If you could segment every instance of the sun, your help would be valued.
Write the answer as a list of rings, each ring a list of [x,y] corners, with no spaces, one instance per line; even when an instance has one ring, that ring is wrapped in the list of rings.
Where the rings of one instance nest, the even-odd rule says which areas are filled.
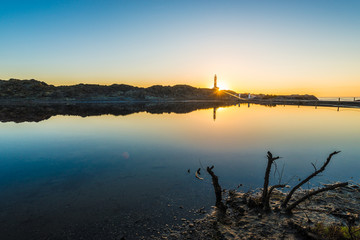
[[[220,90],[229,90],[229,88],[226,82],[224,82],[220,80],[220,81],[217,82],[217,86],[219,89]]]

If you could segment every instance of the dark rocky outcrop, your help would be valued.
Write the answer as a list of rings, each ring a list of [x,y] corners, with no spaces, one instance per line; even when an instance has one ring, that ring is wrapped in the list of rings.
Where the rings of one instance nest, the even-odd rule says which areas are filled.
[[[69,86],[58,86],[50,85],[44,82],[38,81],[33,79],[28,80],[9,79],[11,80],[0,80],[0,100],[46,100],[44,101],[53,100],[72,101],[77,100],[100,101],[136,101],[181,100],[234,100],[234,98],[220,91],[206,88],[197,88],[186,85],[164,86],[157,85],[146,88],[136,87],[123,84],[104,85],[90,84],[81,84]]]
[[[187,85],[164,86],[156,85],[146,88],[132,86],[124,84],[101,85],[95,84],[80,84],[68,86],[56,86],[32,79],[26,80],[11,79],[9,80],[0,80],[0,101],[21,101],[25,100],[36,101],[101,101],[161,101],[184,100],[225,100],[236,101],[238,94],[229,90],[223,91],[219,91],[215,89],[203,88],[197,88]],[[261,94],[253,96],[248,100],[261,101],[285,101],[308,100],[313,101],[318,99],[312,95],[268,95]],[[247,99],[249,95],[248,93],[241,93],[240,98]]]

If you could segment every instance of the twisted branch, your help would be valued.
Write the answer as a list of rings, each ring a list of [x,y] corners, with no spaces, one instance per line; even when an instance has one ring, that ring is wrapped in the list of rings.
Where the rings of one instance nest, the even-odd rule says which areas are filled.
[[[282,208],[286,208],[288,203],[290,200],[295,191],[299,188],[304,184],[306,183],[311,179],[316,176],[320,173],[324,171],[326,167],[329,163],[332,157],[337,154],[341,152],[339,151],[334,151],[334,152],[330,154],[324,164],[323,164],[321,168],[315,171],[305,179],[291,189],[291,191],[289,192],[281,206]]]
[[[292,209],[293,209],[302,202],[310,198],[310,197],[320,193],[326,191],[332,190],[339,187],[343,187],[349,184],[347,183],[349,182],[342,182],[344,183],[339,183],[333,184],[323,188],[321,188],[317,190],[313,190],[311,191],[307,194],[301,198],[290,205],[285,209],[286,212],[291,213]]]
[[[222,190],[220,184],[219,186],[218,178],[214,173],[212,170],[214,167],[214,166],[210,167],[207,167],[207,171],[211,176],[216,198],[216,201],[215,206],[222,211],[225,211],[226,209],[226,207],[222,201]]]

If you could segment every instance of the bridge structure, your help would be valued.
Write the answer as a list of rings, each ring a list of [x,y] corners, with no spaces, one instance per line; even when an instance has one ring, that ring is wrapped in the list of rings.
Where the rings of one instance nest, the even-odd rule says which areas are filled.
[[[219,90],[231,96],[241,100],[249,100],[250,98],[251,97],[245,98],[241,97],[240,93],[239,95],[236,95],[225,90]],[[250,97],[250,94],[249,95]]]

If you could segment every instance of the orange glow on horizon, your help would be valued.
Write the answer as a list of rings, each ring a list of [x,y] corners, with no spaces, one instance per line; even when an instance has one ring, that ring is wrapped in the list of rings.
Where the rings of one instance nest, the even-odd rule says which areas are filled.
[[[226,80],[225,82],[220,75],[217,84],[220,90],[232,90],[239,93],[266,94],[282,95],[301,94],[307,94],[314,95],[318,97],[360,97],[358,89],[360,89],[360,83],[352,79],[347,82],[339,82],[329,79],[325,85],[324,80],[308,79],[301,82],[294,80],[290,83],[283,80],[276,81],[272,79],[264,80],[260,80],[241,78],[234,76],[226,76]],[[194,74],[194,76],[182,77],[159,77],[158,79],[150,78],[121,77],[115,78],[112,77],[102,78],[96,76],[90,77],[78,77],[74,76],[70,78],[65,76],[61,77],[53,78],[49,76],[35,76],[23,78],[14,76],[14,78],[23,79],[29,79],[33,78],[56,86],[65,85],[74,85],[82,83],[87,84],[112,85],[113,84],[124,84],[146,88],[154,85],[173,86],[179,84],[184,84],[199,88],[213,88],[213,78],[212,74],[201,76]],[[2,78],[6,79],[10,78]]]

